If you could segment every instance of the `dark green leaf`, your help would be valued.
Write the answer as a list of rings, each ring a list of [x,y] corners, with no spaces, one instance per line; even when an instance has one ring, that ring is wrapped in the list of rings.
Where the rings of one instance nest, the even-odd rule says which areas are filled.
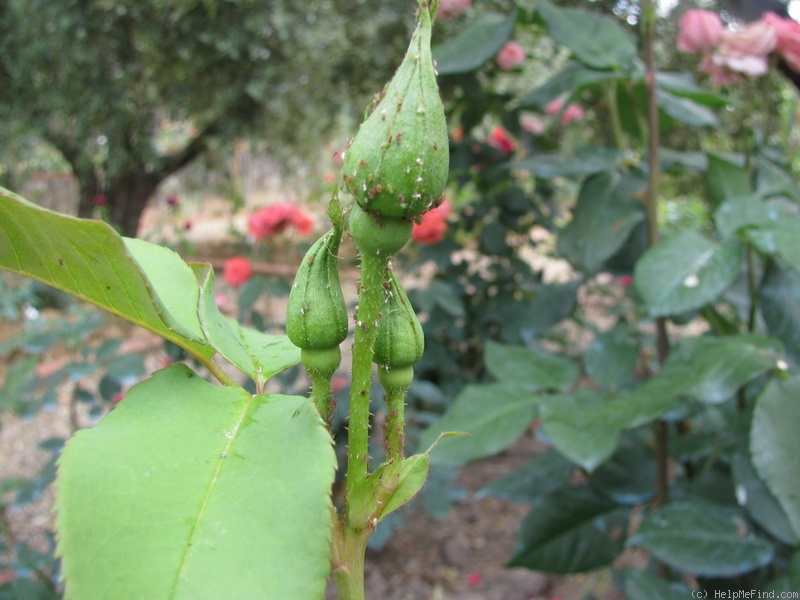
[[[573,463],[566,459],[554,449],[550,448],[502,477],[483,488],[475,495],[476,499],[494,497],[516,502],[535,503],[542,497],[567,483],[575,469]]]
[[[432,52],[438,73],[444,75],[463,73],[475,70],[494,57],[510,38],[516,21],[516,11],[507,16],[495,13],[486,12],[478,15],[466,28],[453,38],[433,48]]]
[[[598,70],[587,67],[577,62],[568,62],[564,68],[553,76],[542,85],[531,92],[520,101],[522,108],[535,108],[543,111],[549,102],[555,99],[566,96],[571,98],[586,88],[602,82],[617,80],[623,77],[621,73],[610,70]]]
[[[706,172],[706,185],[709,197],[715,207],[726,200],[738,196],[746,195],[752,192],[750,177],[740,157],[726,156],[708,153],[708,166]]]
[[[576,364],[570,359],[539,351],[535,351],[523,346],[501,344],[488,340],[484,359],[486,367],[489,372],[495,379],[534,391],[549,390],[557,390],[564,391],[572,387],[579,375],[579,370]]]
[[[748,531],[744,521],[737,511],[724,506],[697,501],[693,502],[676,502],[661,509],[647,518],[629,540],[629,544],[643,547],[660,560],[680,571],[706,577],[730,577],[744,573],[767,564],[772,560],[773,550],[771,545]]]
[[[572,396],[556,395],[545,397],[540,404],[540,415],[542,432],[558,451],[587,471],[592,471],[612,455],[619,441],[619,434],[615,430],[589,429],[575,425],[574,415],[582,413],[595,406],[603,405],[604,400],[600,395],[590,390],[580,390]]]
[[[783,341],[787,355],[796,362],[800,364],[800,304],[797,300],[800,296],[800,274],[796,270],[784,268],[777,261],[769,261],[759,289],[759,298],[761,302],[761,311],[769,333]]]
[[[742,247],[737,238],[730,238],[722,243],[715,242],[692,230],[684,230],[652,247],[637,263],[634,273],[634,284],[641,295],[652,316],[671,316],[698,309],[706,304],[715,302],[721,294],[731,286],[739,275],[742,255]]]
[[[536,415],[536,406],[540,398],[529,389],[521,387],[511,380],[507,382],[470,385],[465,387],[442,418],[421,434],[418,447],[425,452],[436,440],[442,432],[467,432],[469,436],[442,439],[431,454],[431,464],[451,467],[460,466],[477,459],[494,454],[509,447],[531,424]]]
[[[795,546],[798,540],[792,529],[785,513],[775,498],[757,474],[746,452],[741,451],[734,454],[731,467],[738,501],[748,512],[752,518],[756,522],[774,537],[788,546]]]
[[[624,324],[618,324],[613,328],[598,334],[584,353],[584,362],[588,374],[601,388],[608,391],[615,392],[632,381],[638,358],[638,346],[630,339],[629,328]]]
[[[679,73],[659,72],[656,76],[657,87],[662,90],[667,90],[673,95],[690,99],[699,104],[712,108],[722,108],[732,104],[732,99],[717,93],[709,91],[698,86],[688,74],[684,73]]]
[[[555,155],[541,154],[519,160],[512,163],[511,168],[526,170],[543,179],[552,179],[560,177],[576,178],[612,170],[618,165],[622,155],[613,153],[603,155],[595,154],[586,157],[582,156],[569,157],[561,155]]]
[[[631,506],[645,502],[651,499],[656,488],[656,466],[654,453],[650,447],[640,440],[632,436],[627,436],[622,438],[619,446],[610,459],[605,462],[589,475],[589,483],[602,493],[619,504]]]
[[[718,125],[718,120],[712,111],[705,107],[688,98],[677,96],[663,90],[658,90],[656,93],[657,102],[660,109],[670,117],[680,122],[696,127],[712,127]]]
[[[558,238],[557,250],[577,268],[588,274],[592,274],[598,271],[606,260],[612,256],[624,243],[635,226],[644,219],[644,209],[641,203],[631,198],[629,187],[630,183],[617,172],[604,172],[587,179],[582,186],[573,214],[573,218]]]
[[[763,224],[759,228],[748,231],[748,235],[756,247],[763,252],[769,254],[776,254],[785,260],[787,264],[796,271],[800,272],[800,217],[787,211],[772,209],[769,214],[772,222]]]
[[[666,580],[652,573],[630,568],[625,570],[625,599],[630,600],[685,600],[692,597],[692,590],[679,582]]]
[[[714,214],[714,220],[718,230],[723,237],[728,237],[733,235],[743,228],[751,228],[770,227],[777,219],[779,214],[755,194],[750,195],[734,196],[727,199],[719,205]]]
[[[515,550],[507,566],[524,567],[534,570],[560,574],[577,573],[598,569],[611,563],[622,551],[629,512],[586,486],[575,487],[567,486],[559,489],[544,497],[528,514],[521,525]]]
[[[578,60],[588,66],[598,69],[607,69],[625,71],[630,69],[637,54],[636,45],[631,37],[612,17],[592,12],[558,8],[547,0],[540,0],[536,6],[550,33],[555,41],[569,48]]]
[[[800,438],[797,434],[797,424],[800,420],[800,377],[796,376],[785,380],[773,380],[757,400],[750,435],[750,449],[753,465],[786,514],[791,525],[794,536],[800,537],[800,480],[797,476],[796,467],[797,458],[800,454]]]

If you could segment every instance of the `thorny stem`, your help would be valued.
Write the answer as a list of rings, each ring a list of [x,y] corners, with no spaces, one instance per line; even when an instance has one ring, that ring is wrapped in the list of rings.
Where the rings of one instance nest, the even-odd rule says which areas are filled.
[[[383,292],[384,271],[388,266],[388,256],[361,254],[361,275],[353,350],[352,377],[348,439],[347,489],[349,494],[358,481],[368,475],[369,410],[372,373],[373,347],[378,328],[378,323]]]
[[[399,465],[403,459],[405,435],[404,430],[405,419],[404,415],[405,399],[409,385],[400,387],[390,387],[385,390],[386,394],[387,413],[385,425],[385,439],[386,461],[393,464]]]
[[[356,324],[352,356],[352,376],[348,434],[348,451],[346,485],[347,506],[341,518],[335,515],[332,557],[333,573],[340,600],[364,600],[364,557],[368,540],[374,528],[374,524],[353,515],[352,506],[358,493],[357,486],[368,476],[369,412],[372,373],[373,347],[378,328],[383,291],[383,282],[388,265],[389,256],[361,254],[361,279],[359,283],[359,301],[356,313]]]
[[[307,372],[311,381],[311,398],[315,405],[327,428],[330,430],[331,424],[332,413],[335,407],[331,387],[331,383],[333,372],[327,373],[323,373],[309,370]]]

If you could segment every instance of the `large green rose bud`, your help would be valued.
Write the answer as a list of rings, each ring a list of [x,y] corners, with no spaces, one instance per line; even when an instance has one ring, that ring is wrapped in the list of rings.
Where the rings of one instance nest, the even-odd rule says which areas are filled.
[[[439,95],[430,45],[432,25],[431,9],[427,2],[421,2],[417,17],[417,25],[405,57],[393,78],[377,98],[371,113],[363,123],[345,154],[342,176],[346,188],[365,211],[377,216],[397,218],[412,218],[425,212],[439,200],[447,182],[449,167],[448,135],[443,105]]]
[[[338,276],[338,261],[337,254],[341,237],[341,228],[334,228],[322,237],[310,248],[299,267],[288,300],[286,323],[287,334],[292,343],[304,350],[320,350],[336,348],[346,338],[348,330],[348,315]]]

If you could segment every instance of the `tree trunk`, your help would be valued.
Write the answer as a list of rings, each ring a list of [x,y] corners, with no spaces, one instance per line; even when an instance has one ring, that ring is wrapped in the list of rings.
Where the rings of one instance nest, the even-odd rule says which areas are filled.
[[[136,237],[139,227],[141,218],[149,199],[157,189],[162,177],[148,173],[144,173],[140,171],[123,175],[117,179],[109,182],[108,191],[109,216],[111,221],[119,230],[122,235],[129,237]]]

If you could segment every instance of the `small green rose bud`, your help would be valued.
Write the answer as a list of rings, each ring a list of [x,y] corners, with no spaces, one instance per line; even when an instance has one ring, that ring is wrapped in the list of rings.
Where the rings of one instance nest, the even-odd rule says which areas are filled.
[[[379,96],[372,112],[363,123],[345,154],[342,173],[344,185],[360,206],[372,214],[398,218],[412,218],[425,212],[439,200],[447,182],[449,166],[448,135],[443,105],[439,95],[430,45],[432,25],[431,7],[422,2],[417,17],[417,26],[404,59],[390,82]]]
[[[334,228],[317,241],[306,254],[297,272],[288,300],[286,327],[288,336],[292,343],[304,350],[330,349],[338,346],[346,338],[348,330],[348,315],[338,276],[338,261],[337,254],[341,237],[341,229]]]
[[[421,359],[424,349],[424,334],[420,323],[405,292],[393,271],[389,271],[389,277],[385,283],[385,300],[381,312],[382,316],[379,322],[379,326],[374,345],[373,361],[380,366],[378,371],[402,369],[410,367]]]

